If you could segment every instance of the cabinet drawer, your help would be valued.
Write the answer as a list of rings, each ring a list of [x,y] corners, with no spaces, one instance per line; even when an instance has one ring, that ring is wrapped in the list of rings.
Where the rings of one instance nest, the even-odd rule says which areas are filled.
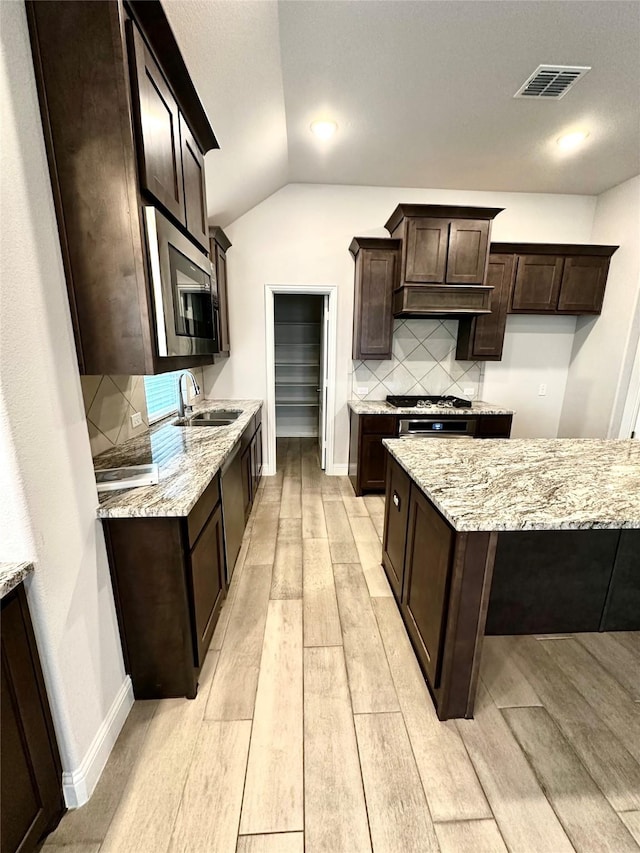
[[[219,475],[216,475],[211,481],[198,501],[187,517],[187,526],[188,530],[189,548],[193,547],[201,531],[216,505],[220,500],[220,484]]]
[[[398,420],[396,416],[390,415],[364,415],[361,421],[361,434],[368,434],[379,435],[387,437],[395,437],[397,434],[397,424]]]
[[[486,415],[478,418],[476,433],[476,438],[506,438],[510,437],[512,422],[512,415]]]

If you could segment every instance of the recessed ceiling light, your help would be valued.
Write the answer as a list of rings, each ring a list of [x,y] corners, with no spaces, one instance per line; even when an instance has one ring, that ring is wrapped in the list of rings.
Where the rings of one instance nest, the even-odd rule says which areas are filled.
[[[561,148],[566,149],[574,148],[581,144],[589,135],[588,131],[580,130],[561,135],[557,140],[557,143]]]
[[[314,135],[321,139],[326,140],[333,136],[336,131],[338,126],[335,121],[321,120],[317,120],[311,123],[310,128]]]

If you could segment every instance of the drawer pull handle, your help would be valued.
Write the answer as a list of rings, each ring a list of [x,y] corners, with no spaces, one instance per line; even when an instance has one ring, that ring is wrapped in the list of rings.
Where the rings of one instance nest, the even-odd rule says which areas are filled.
[[[399,511],[401,502],[398,493],[394,491],[392,499],[394,505]]]

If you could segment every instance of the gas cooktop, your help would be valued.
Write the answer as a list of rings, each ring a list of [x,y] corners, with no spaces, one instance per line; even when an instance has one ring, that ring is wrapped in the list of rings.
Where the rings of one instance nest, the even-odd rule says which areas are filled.
[[[390,405],[399,408],[413,408],[428,409],[433,407],[446,408],[469,408],[473,405],[471,401],[453,396],[447,395],[409,396],[397,396],[390,395],[385,398]]]

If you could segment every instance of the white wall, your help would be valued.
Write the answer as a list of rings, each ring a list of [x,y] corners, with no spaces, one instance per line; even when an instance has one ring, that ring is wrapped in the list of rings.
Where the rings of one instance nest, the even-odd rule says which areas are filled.
[[[493,240],[510,241],[589,242],[595,206],[594,197],[323,185],[288,185],[224,229],[233,244],[227,255],[230,286],[230,326],[232,357],[226,362],[205,369],[206,392],[208,397],[265,397],[264,284],[337,284],[339,289],[336,394],[336,438],[334,462],[345,465],[348,457],[348,422],[347,403],[350,378],[354,265],[347,248],[354,236],[388,236],[383,225],[399,202],[463,204],[506,208],[494,221]],[[519,435],[555,435],[568,366],[574,320],[555,318],[528,318],[514,324],[510,317],[506,361],[487,368],[483,398],[520,409],[514,425]],[[537,397],[538,382],[548,382],[548,398]],[[537,328],[536,344],[529,345],[528,336],[533,328]],[[540,363],[545,366],[544,377],[539,379]],[[539,362],[535,353],[537,343],[542,354]]]
[[[3,472],[0,500],[0,560],[33,559],[36,571],[26,586],[65,772],[77,772],[126,681],[102,531],[95,513],[97,499],[64,278],[29,45],[24,3],[0,3],[1,40],[0,99],[2,106],[2,139],[0,167],[2,204],[0,303],[0,450]]]
[[[579,318],[574,342],[560,429],[560,436],[616,438],[619,434],[640,328],[640,175],[598,196],[590,243],[620,245],[611,262],[602,314],[597,319]]]

